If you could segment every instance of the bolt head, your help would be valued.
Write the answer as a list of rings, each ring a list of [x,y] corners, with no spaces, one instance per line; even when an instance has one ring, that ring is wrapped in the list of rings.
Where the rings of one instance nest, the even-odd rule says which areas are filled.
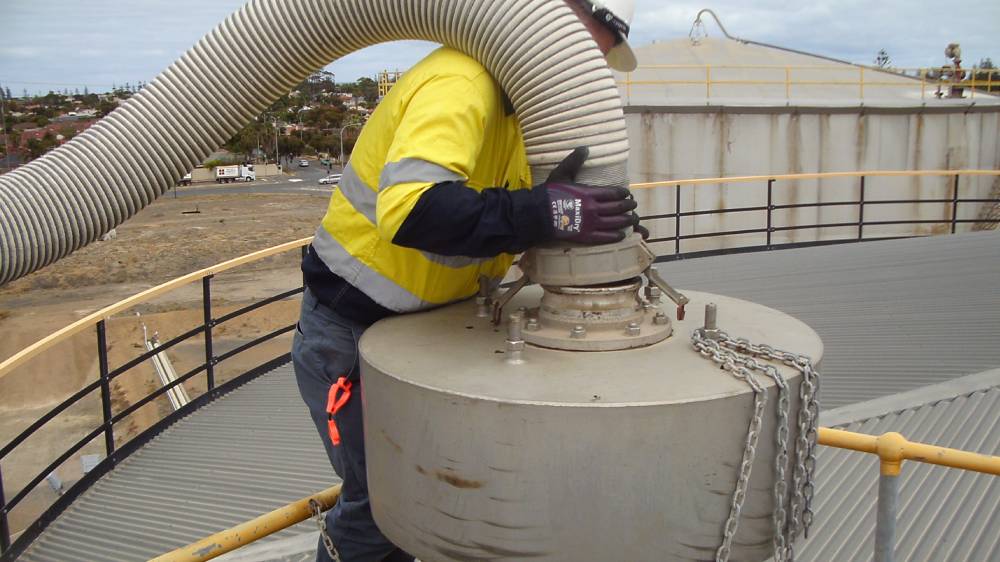
[[[540,327],[539,321],[535,318],[529,318],[524,328],[529,331],[539,331]]]
[[[659,325],[665,325],[669,323],[669,319],[667,315],[663,312],[657,312],[654,316],[653,320],[654,324]]]
[[[570,337],[576,339],[582,339],[586,337],[586,329],[581,325],[577,325],[572,329],[570,333]]]
[[[631,336],[636,336],[640,335],[641,331],[640,325],[636,322],[630,322],[626,328],[626,335]]]

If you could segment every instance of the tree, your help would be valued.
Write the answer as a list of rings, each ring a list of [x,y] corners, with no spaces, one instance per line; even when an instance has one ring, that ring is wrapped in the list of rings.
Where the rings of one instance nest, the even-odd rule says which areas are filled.
[[[889,55],[885,49],[880,49],[877,54],[874,60],[875,67],[883,68],[887,68],[891,64],[891,60]]]
[[[12,95],[9,87],[6,87],[5,91],[6,99],[8,100],[12,99]]]
[[[83,94],[85,96],[89,96],[89,91],[87,86],[85,84]]]
[[[991,92],[1000,92],[1000,73],[990,57],[986,57],[973,67],[972,78],[976,83],[975,88]]]

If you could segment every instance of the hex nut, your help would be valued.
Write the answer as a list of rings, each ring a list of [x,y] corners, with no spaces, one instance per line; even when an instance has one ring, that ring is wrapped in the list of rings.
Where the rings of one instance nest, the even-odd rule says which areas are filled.
[[[657,312],[654,316],[653,320],[654,324],[659,325],[665,325],[669,323],[669,319],[665,312]]]
[[[636,336],[640,335],[641,331],[640,325],[636,322],[630,322],[627,326],[625,331],[626,335],[631,336]]]
[[[529,318],[526,323],[525,328],[528,331],[537,331],[540,329],[540,325],[538,319],[534,318]]]
[[[586,337],[586,329],[581,325],[577,325],[571,330],[570,335],[571,338],[582,339]]]

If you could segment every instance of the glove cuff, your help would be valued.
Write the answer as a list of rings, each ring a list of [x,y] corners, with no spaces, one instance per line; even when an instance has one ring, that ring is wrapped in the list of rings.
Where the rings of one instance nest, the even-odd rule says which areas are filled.
[[[546,241],[551,240],[554,236],[548,193],[544,185],[539,185],[529,189],[523,189],[510,191],[515,232],[522,248],[526,249]]]

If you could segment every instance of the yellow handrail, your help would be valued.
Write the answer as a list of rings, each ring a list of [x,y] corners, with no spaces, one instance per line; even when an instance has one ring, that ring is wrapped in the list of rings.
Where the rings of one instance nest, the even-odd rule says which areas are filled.
[[[752,182],[766,181],[771,179],[778,180],[796,180],[853,177],[877,177],[882,176],[909,177],[970,175],[981,176],[1000,176],[1000,170],[962,169],[964,170],[895,170],[828,172],[764,175],[734,176],[720,178],[704,178],[669,180],[653,182],[645,182],[630,184],[630,189],[641,189],[664,186],[687,185],[697,185]]]
[[[920,86],[921,99],[925,99],[927,83],[941,87],[969,88],[969,98],[975,98],[976,88],[984,88],[987,93],[992,91],[994,74],[1000,70],[994,69],[961,68],[962,78],[957,78],[954,74],[956,70],[949,67],[919,68],[884,68],[859,65],[798,65],[751,64],[654,64],[639,66],[636,70],[625,74],[625,80],[617,82],[626,88],[627,99],[631,98],[633,85],[703,85],[707,97],[711,98],[713,85],[784,85],[785,99],[791,99],[792,86],[850,86],[858,88],[859,99],[864,99],[866,86],[894,87],[909,88]],[[666,71],[702,71],[703,79],[648,79],[634,80],[633,76],[643,70]],[[784,71],[784,78],[766,80],[755,77],[747,79],[719,79],[720,72],[713,73],[714,70],[725,70]],[[793,78],[793,70],[808,71],[823,70],[850,74],[855,67],[858,73],[857,79],[835,80],[808,80]],[[909,79],[892,81],[871,77],[874,72],[878,77],[891,76]],[[866,69],[873,72],[866,74]]]
[[[17,367],[47,348],[58,343],[112,315],[149,300],[164,293],[181,287],[209,276],[277,254],[309,244],[313,237],[308,237],[235,258],[174,279],[122,300],[88,315],[29,346],[0,363],[0,377]]]
[[[327,489],[279,508],[252,520],[212,535],[192,544],[180,548],[152,559],[151,562],[200,562],[209,560],[296,524],[312,516],[310,501],[316,501],[324,512],[335,504],[340,494],[341,484]]]
[[[874,454],[880,457],[881,474],[894,476],[900,473],[902,462],[908,460],[980,472],[1000,476],[1000,457],[975,453],[943,447],[908,441],[899,433],[891,432],[876,436],[828,428],[818,428],[818,443],[827,446]]]
[[[1000,457],[981,454],[909,441],[898,433],[892,432],[877,436],[821,427],[818,431],[818,443],[822,445],[874,454],[880,456],[882,474],[895,476],[900,472],[902,461],[910,460],[1000,476]],[[308,505],[309,498],[306,498],[242,524],[156,558],[151,562],[203,562],[304,520],[311,515]],[[325,510],[334,503],[339,492],[339,485],[310,497],[317,498],[324,494],[333,498],[323,505]]]
[[[96,324],[101,320],[131,307],[148,301],[157,296],[212,275],[308,244],[313,240],[311,236],[226,261],[172,280],[137,294],[90,314],[29,346],[0,363],[0,378],[44,350]],[[1000,170],[970,170],[864,171],[808,173],[769,175],[737,176],[713,178],[684,179],[630,184],[630,188],[643,189],[662,186],[734,183],[774,180],[796,180],[846,177],[899,176],[1000,175]]]

